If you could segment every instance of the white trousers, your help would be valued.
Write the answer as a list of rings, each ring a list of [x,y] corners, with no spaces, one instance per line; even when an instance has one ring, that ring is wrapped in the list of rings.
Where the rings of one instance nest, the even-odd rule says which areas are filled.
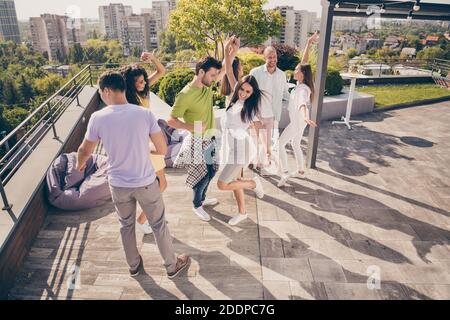
[[[281,136],[279,140],[279,152],[280,162],[281,168],[283,173],[289,172],[286,149],[286,145],[290,142],[294,151],[295,156],[297,163],[297,172],[304,171],[304,165],[303,153],[301,149],[301,143],[305,128],[306,128],[307,124],[304,120],[304,117],[300,110],[295,109],[289,111],[290,119],[290,124],[286,127]]]

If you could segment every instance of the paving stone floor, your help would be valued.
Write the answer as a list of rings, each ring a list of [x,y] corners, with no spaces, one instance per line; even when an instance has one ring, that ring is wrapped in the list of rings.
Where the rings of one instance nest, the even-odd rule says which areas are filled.
[[[225,223],[237,210],[231,193],[221,192],[214,186],[209,194],[221,200],[220,204],[208,210],[213,218],[209,223],[199,221],[191,211],[191,192],[184,185],[184,172],[168,171],[169,188],[164,196],[167,210],[167,218],[177,251],[191,254],[192,263],[188,271],[173,281],[167,278],[152,235],[137,234],[140,250],[144,259],[145,273],[134,279],[129,277],[119,235],[119,225],[112,205],[93,210],[70,213],[53,210],[49,215],[27,258],[10,294],[11,299],[397,299],[450,299],[450,127],[450,102],[438,104],[368,115],[359,118],[365,122],[350,131],[343,126],[324,123],[321,127],[318,170],[309,170],[305,180],[294,179],[283,189],[276,188],[278,176],[264,179],[266,195],[262,200],[256,199],[251,191],[247,193],[249,220],[234,228]],[[378,274],[382,282],[376,281]],[[75,285],[69,283],[76,278]]]

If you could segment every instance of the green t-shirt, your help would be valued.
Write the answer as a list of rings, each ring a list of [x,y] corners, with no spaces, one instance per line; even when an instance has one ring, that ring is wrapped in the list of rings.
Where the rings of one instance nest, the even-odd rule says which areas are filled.
[[[195,87],[190,84],[188,84],[176,97],[171,116],[175,118],[183,118],[185,123],[193,125],[197,120],[207,124],[206,130],[215,129],[215,121],[213,107],[213,92],[212,87],[206,87],[201,88]]]

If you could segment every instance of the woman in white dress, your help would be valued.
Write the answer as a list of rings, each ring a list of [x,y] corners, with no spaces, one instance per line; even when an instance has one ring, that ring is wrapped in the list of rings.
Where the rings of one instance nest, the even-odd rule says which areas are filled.
[[[233,191],[239,210],[239,214],[232,217],[228,224],[235,225],[244,220],[248,217],[246,212],[244,194],[244,189],[254,190],[259,198],[265,197],[262,185],[257,175],[252,180],[240,179],[243,168],[248,165],[256,149],[253,145],[252,140],[248,132],[249,128],[253,126],[261,127],[262,125],[258,119],[260,103],[262,94],[256,80],[253,76],[246,76],[241,81],[237,82],[233,73],[232,62],[232,58],[235,50],[237,50],[236,42],[236,38],[232,37],[227,43],[225,51],[226,53],[225,61],[226,75],[231,80],[230,83],[236,83],[234,91],[226,111],[224,125],[224,129],[228,144],[228,148],[226,164],[218,180],[218,189],[225,191]]]

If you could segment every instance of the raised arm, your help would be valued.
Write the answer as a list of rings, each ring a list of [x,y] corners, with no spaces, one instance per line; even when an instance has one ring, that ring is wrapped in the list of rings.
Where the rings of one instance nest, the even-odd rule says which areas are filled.
[[[235,58],[240,45],[240,40],[237,38],[233,36],[227,40],[225,47],[225,71],[231,88],[234,88],[238,80],[238,79],[235,78],[232,65]]]
[[[310,50],[313,44],[318,41],[319,35],[316,31],[308,40],[302,56],[301,64],[307,64],[309,60],[309,56]]]
[[[141,56],[141,61],[144,62],[152,63],[156,66],[156,71],[152,74],[149,77],[149,84],[150,86],[157,82],[161,77],[165,75],[166,71],[165,67],[163,66],[159,60],[155,57],[153,53],[147,52],[143,52]]]

